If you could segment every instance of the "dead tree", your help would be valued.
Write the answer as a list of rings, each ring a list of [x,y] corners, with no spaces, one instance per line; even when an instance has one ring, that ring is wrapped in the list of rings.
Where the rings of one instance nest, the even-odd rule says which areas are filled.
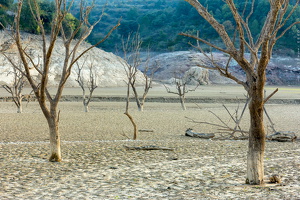
[[[84,111],[87,112],[89,111],[89,107],[88,107],[92,97],[94,90],[98,87],[97,84],[97,74],[94,68],[94,64],[92,62],[88,67],[88,71],[89,75],[87,80],[85,80],[84,75],[82,71],[85,65],[86,59],[87,59],[86,57],[82,64],[81,67],[77,61],[76,65],[77,63],[77,78],[76,80],[81,88],[83,93],[82,94],[83,101]],[[88,89],[89,93],[90,94],[86,95],[86,88]]]
[[[144,79],[143,92],[140,102],[140,106],[138,106],[139,110],[142,111],[143,111],[145,102],[150,89],[152,88],[153,80],[155,72],[161,67],[156,62],[156,66],[152,67],[150,70],[149,65],[150,56],[148,54],[146,62],[144,64],[143,75]],[[135,86],[134,85],[134,89],[133,89],[135,96],[136,99],[139,99],[138,94],[137,94]]]
[[[137,125],[134,120],[130,113],[129,112],[130,96],[130,84],[131,86],[130,82],[132,78],[132,74],[129,70],[127,73],[127,77],[129,78],[127,84],[126,82],[127,86],[126,101],[126,105],[124,114],[128,117],[132,124],[134,129],[133,134],[133,139],[136,140],[137,138],[138,130]]]
[[[130,96],[130,92],[132,88],[132,92],[133,91],[137,106],[139,111],[143,111],[145,100],[149,91],[152,86],[152,82],[154,73],[153,69],[150,77],[146,76],[149,68],[146,65],[143,75],[145,79],[144,91],[142,99],[140,100],[136,87],[136,82],[138,71],[139,73],[138,67],[140,64],[140,50],[142,42],[141,43],[140,37],[138,33],[136,33],[133,38],[130,34],[126,41],[122,39],[122,49],[124,56],[125,63],[123,60],[119,60],[124,67],[124,69],[126,74],[127,80],[125,81],[127,86],[126,101],[125,113],[124,114],[128,117],[132,124],[134,129],[133,134],[133,139],[136,140],[137,138],[138,130],[137,125],[129,112]]]
[[[240,126],[241,121],[250,100],[250,99],[251,98],[247,97],[245,104],[241,113],[240,115],[239,112],[239,103],[238,105],[234,112],[235,113],[231,113],[227,107],[223,104],[223,106],[228,114],[229,114],[230,118],[228,122],[226,122],[219,116],[213,112],[209,111],[212,114],[219,120],[219,123],[215,123],[202,121],[196,121],[192,119],[188,118],[187,119],[192,122],[200,124],[210,125],[215,127],[217,128],[217,132],[213,132],[221,135],[221,137],[217,139],[223,139],[244,140],[249,138],[249,131],[243,130]],[[275,125],[271,119],[267,111],[264,106],[264,112],[270,124],[269,126],[270,126],[274,134],[271,135],[266,137],[266,139],[273,140],[277,140],[279,137],[278,141],[293,141],[297,138],[294,138],[295,134],[286,134],[288,133],[283,134],[283,132],[277,132],[275,129],[274,125]],[[272,94],[268,96],[269,99],[278,91],[278,87]],[[230,126],[228,123],[232,121],[234,123],[234,127]],[[276,136],[273,139],[272,136]]]
[[[17,10],[15,14],[15,24],[14,31],[12,32],[25,73],[24,74],[33,90],[34,93],[44,115],[48,123],[50,135],[50,156],[49,161],[58,162],[62,161],[61,152],[61,146],[59,128],[59,116],[58,103],[61,98],[64,87],[74,65],[80,58],[90,50],[105,41],[108,37],[119,25],[114,26],[104,38],[96,44],[88,47],[82,51],[79,52],[79,48],[83,41],[89,36],[95,25],[99,23],[103,14],[91,25],[89,21],[89,16],[93,8],[93,4],[88,6],[83,0],[80,1],[80,12],[78,26],[74,27],[70,24],[69,28],[67,23],[65,23],[66,17],[74,2],[74,0],[70,1],[64,0],[55,0],[55,9],[51,26],[51,32],[49,36],[47,36],[41,16],[39,5],[37,0],[31,0],[30,3],[31,13],[36,22],[41,33],[42,47],[42,61],[39,65],[35,63],[33,58],[24,46],[21,38],[20,23],[20,18],[23,5],[23,1],[19,0],[17,4]],[[59,83],[54,94],[50,94],[48,90],[48,79],[54,48],[59,36],[61,36],[64,45],[62,48],[62,55],[64,58],[61,68],[62,70]],[[33,71],[36,71],[39,75],[37,79],[34,78]],[[75,37],[81,31],[80,35],[75,41]],[[17,68],[16,64],[11,60],[9,61]],[[65,28],[66,28],[71,32],[66,33]]]
[[[133,131],[133,139],[136,140],[137,138],[138,130],[137,125],[129,112],[130,96],[131,92],[132,84],[135,85],[136,77],[136,75],[138,71],[137,67],[134,67],[134,65],[128,63],[131,61],[136,64],[137,60],[136,61],[137,55],[135,54],[139,49],[140,43],[134,44],[130,43],[130,36],[131,38],[130,34],[127,39],[127,41],[122,40],[122,48],[124,55],[124,60],[120,58],[120,62],[123,66],[126,74],[127,79],[125,82],[127,87],[126,94],[126,101],[125,110],[124,114],[128,117],[133,126],[134,130]],[[129,49],[133,50],[132,51],[132,55],[130,56],[127,54]],[[139,106],[140,104],[139,99],[136,99],[137,105]]]
[[[140,53],[142,42],[139,34],[138,32],[134,34],[129,34],[126,41],[122,39],[122,49],[124,56],[124,60],[126,60],[126,62],[124,68],[126,72],[127,78],[133,92],[136,103],[139,111],[143,111],[145,102],[146,99],[149,91],[152,87],[154,73],[158,70],[159,67],[154,67],[150,69],[148,63],[149,65],[149,62],[150,56],[148,55],[146,62],[143,63],[143,75],[144,80],[143,91],[142,97],[140,99],[136,86],[136,82],[139,70],[140,65],[142,64],[141,60]]]
[[[244,12],[249,4],[246,1],[244,9],[239,10],[233,0],[226,0],[222,1],[229,7],[236,25],[236,35],[239,40],[235,40],[235,36],[231,37],[221,22],[217,21],[210,13],[207,6],[202,4],[197,0],[184,0],[195,8],[199,15],[203,17],[219,35],[223,43],[219,46],[197,36],[185,33],[179,34],[185,36],[192,38],[228,55],[228,63],[224,66],[218,64],[213,57],[213,54],[209,55],[205,53],[201,46],[193,46],[201,51],[212,64],[211,69],[216,70],[222,75],[233,80],[244,87],[250,98],[249,106],[250,116],[249,144],[247,158],[247,172],[246,183],[249,184],[259,185],[264,183],[264,163],[265,141],[265,132],[263,120],[264,106],[267,98],[264,95],[264,88],[266,80],[266,70],[272,55],[273,48],[277,41],[290,29],[295,25],[300,23],[300,21],[291,22],[289,26],[286,25],[294,11],[298,6],[299,0],[291,6],[289,0],[269,0],[269,11],[266,16],[262,16],[265,20],[258,37],[255,39],[249,26],[249,20],[254,10],[255,0],[252,0],[249,14]],[[245,73],[244,79],[239,79],[231,73],[230,62],[233,58]],[[250,53],[250,59],[246,57],[245,53]]]
[[[13,71],[8,73],[8,75],[11,74],[13,75],[13,81],[11,85],[5,84],[2,85],[2,86],[11,96],[13,101],[17,107],[17,113],[22,113],[23,109],[22,108],[22,100],[23,100],[25,96],[22,93],[24,86],[25,82],[26,84],[26,79],[24,74],[20,71],[19,71],[14,67],[13,66]]]
[[[193,89],[190,89],[187,84],[188,80],[186,78],[182,77],[179,78],[174,78],[174,82],[176,90],[175,91],[170,89],[170,87],[169,87],[164,84],[163,84],[168,94],[169,93],[170,93],[178,95],[181,104],[182,110],[186,110],[185,102],[185,98],[187,93],[193,91],[195,91],[199,85],[198,83]]]

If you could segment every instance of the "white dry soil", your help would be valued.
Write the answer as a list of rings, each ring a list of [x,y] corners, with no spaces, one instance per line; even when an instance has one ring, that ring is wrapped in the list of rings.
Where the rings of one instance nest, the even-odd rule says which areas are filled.
[[[131,103],[130,112],[136,121],[139,129],[150,129],[154,132],[140,132],[136,141],[128,139],[124,135],[132,138],[133,127],[128,119],[124,114],[125,102],[91,102],[89,113],[84,113],[81,102],[60,102],[60,130],[62,141],[62,153],[63,161],[59,163],[48,162],[49,152],[49,138],[47,124],[36,102],[30,102],[24,109],[24,113],[20,114],[15,113],[16,109],[12,102],[0,102],[0,199],[99,199],[103,200],[118,199],[169,199],[173,200],[208,199],[300,199],[300,140],[291,143],[267,142],[265,157],[265,174],[266,186],[251,186],[245,184],[246,166],[247,141],[219,140],[207,140],[187,137],[183,135],[187,128],[193,128],[195,132],[207,133],[218,132],[216,127],[205,124],[197,124],[189,121],[186,117],[201,121],[217,123],[221,123],[209,110],[221,117],[227,123],[232,126],[232,121],[222,105],[218,103],[202,103],[198,104],[188,103],[186,111],[182,111],[179,103],[146,103],[144,112],[138,112],[134,103]],[[300,137],[299,104],[267,104],[266,108],[278,131],[293,131]],[[125,150],[124,145],[138,147],[142,146],[155,145],[162,147],[174,148],[174,151],[158,150],[147,151],[137,150]],[[282,184],[268,184],[268,177],[274,174],[282,175]],[[240,124],[243,129],[248,129],[249,125],[248,111]],[[235,111],[237,104],[225,104],[231,112]],[[268,134],[272,132],[266,119],[266,127]],[[242,104],[239,110],[241,112]]]

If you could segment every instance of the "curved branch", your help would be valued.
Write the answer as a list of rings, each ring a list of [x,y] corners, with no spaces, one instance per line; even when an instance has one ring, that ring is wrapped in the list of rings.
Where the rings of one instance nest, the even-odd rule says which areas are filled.
[[[275,42],[276,41],[282,37],[285,33],[295,25],[298,24],[300,24],[300,21],[296,21],[298,22],[295,22],[285,29],[279,36],[275,38]]]

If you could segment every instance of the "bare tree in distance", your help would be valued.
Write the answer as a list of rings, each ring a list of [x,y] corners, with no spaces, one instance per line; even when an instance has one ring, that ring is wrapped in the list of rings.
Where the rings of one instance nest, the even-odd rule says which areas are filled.
[[[128,117],[132,124],[134,129],[133,132],[133,139],[136,140],[137,138],[138,130],[137,125],[129,112],[130,96],[130,92],[133,84],[134,85],[135,85],[136,77],[136,75],[138,71],[137,67],[139,62],[139,51],[141,43],[141,42],[137,40],[133,40],[132,39],[133,43],[131,43],[131,36],[130,33],[126,41],[125,42],[123,38],[122,41],[122,48],[124,55],[124,60],[120,60],[121,63],[124,67],[127,79],[125,82],[127,86],[126,99],[126,103],[125,110],[124,114]],[[136,98],[137,105],[140,110],[140,103],[139,99]],[[129,51],[131,51],[131,55],[128,55]]]
[[[130,96],[130,84],[128,80],[127,85],[126,101],[126,105],[124,114],[128,117],[132,124],[134,129],[133,132],[133,139],[135,140],[137,139],[138,131],[137,125],[134,120],[132,116],[129,112]]]
[[[126,40],[122,39],[122,50],[124,55],[124,59],[126,62],[124,66],[124,68],[126,72],[127,80],[130,85],[134,95],[138,109],[139,111],[143,111],[145,102],[146,99],[149,91],[152,87],[154,73],[158,70],[159,66],[153,67],[150,70],[149,65],[149,61],[150,57],[148,49],[148,54],[145,62],[142,62],[141,59],[140,53],[142,42],[140,38],[140,36],[138,32],[137,32],[133,34],[129,34]],[[136,82],[139,70],[138,68],[142,66],[143,70],[144,85],[143,83],[143,93],[141,99],[139,96],[136,85]]]
[[[139,111],[143,111],[146,98],[149,91],[152,86],[153,78],[155,71],[159,68],[149,69],[149,55],[145,64],[143,73],[144,81],[144,89],[143,94],[140,100],[136,86],[137,75],[139,71],[138,67],[139,67],[141,63],[140,52],[142,41],[140,40],[140,36],[138,32],[133,35],[129,34],[126,40],[122,39],[122,47],[123,55],[125,62],[120,60],[121,63],[124,67],[127,79],[125,82],[127,86],[126,101],[125,115],[128,117],[132,124],[134,129],[133,134],[133,139],[136,140],[137,138],[138,130],[137,125],[129,112],[130,97],[130,93],[131,89],[132,89],[137,106]],[[150,71],[150,76],[147,75]]]
[[[261,29],[259,35],[256,40],[249,26],[249,20],[254,10],[255,0],[250,4],[246,0],[244,9],[239,10],[233,0],[224,0],[224,3],[229,7],[236,24],[236,32],[238,40],[230,37],[224,26],[213,17],[210,13],[207,6],[205,6],[197,0],[184,0],[196,9],[199,14],[211,25],[221,38],[225,48],[214,44],[202,38],[186,33],[179,33],[184,36],[192,38],[228,55],[229,56],[227,64],[223,66],[216,63],[213,54],[209,55],[205,53],[201,47],[193,46],[200,50],[213,65],[210,69],[217,70],[222,75],[233,80],[244,87],[250,98],[249,107],[250,117],[249,141],[247,159],[247,169],[246,184],[260,185],[264,184],[264,163],[265,141],[266,136],[263,117],[264,109],[264,105],[270,97],[264,97],[264,88],[266,80],[266,70],[269,62],[272,56],[272,50],[277,41],[290,29],[295,25],[300,23],[300,21],[291,22],[290,25],[286,25],[299,3],[299,0],[294,5],[290,5],[290,0],[269,0],[269,13],[261,18],[265,18],[265,22]],[[233,75],[229,63],[233,58],[245,73],[245,80],[239,79]],[[244,13],[248,5],[250,5],[250,13]],[[250,60],[245,56],[246,52],[250,54]]]
[[[94,90],[98,87],[97,84],[97,73],[95,69],[94,68],[94,64],[93,62],[89,64],[88,69],[88,71],[89,75],[87,80],[85,80],[83,72],[84,65],[85,67],[87,56],[80,67],[78,62],[76,63],[77,67],[77,78],[76,80],[81,88],[83,93],[82,94],[84,110],[85,112],[89,112],[89,107],[88,107],[92,97]],[[86,88],[88,89],[89,93],[90,94],[86,95]]]
[[[7,84],[3,84],[2,86],[11,96],[13,101],[17,107],[17,113],[22,113],[23,111],[23,107],[22,102],[25,97],[22,93],[24,86],[26,82],[26,78],[24,74],[20,71],[19,71],[14,67],[12,67],[13,71],[9,72],[8,75],[13,74],[13,81],[11,85]]]
[[[198,84],[192,89],[191,90],[190,86],[188,86],[189,79],[194,76],[190,75],[186,75],[189,77],[183,76],[179,77],[175,75],[173,82],[174,85],[175,83],[175,91],[170,89],[171,88],[165,85],[167,84],[163,84],[168,94],[169,93],[178,95],[181,104],[182,110],[186,110],[185,102],[186,94],[189,92],[195,91],[198,87],[200,85],[199,81]]]
[[[150,89],[152,88],[154,77],[155,72],[160,68],[160,66],[156,61],[156,65],[150,69],[149,64],[150,57],[149,53],[149,49],[148,52],[146,63],[145,61],[143,71],[144,80],[144,84],[143,89],[144,89],[143,94],[141,100],[140,111],[143,111],[145,102]],[[137,94],[136,96],[135,94],[136,98],[138,98]]]
[[[55,10],[52,23],[51,24],[51,32],[49,36],[46,35],[39,7],[37,0],[30,0],[31,12],[36,22],[41,33],[42,47],[42,62],[37,64],[27,50],[23,45],[23,41],[21,40],[20,19],[23,4],[23,0],[19,0],[17,6],[17,10],[15,14],[15,25],[14,30],[12,33],[17,46],[19,55],[21,59],[25,73],[24,74],[32,88],[37,100],[46,119],[49,127],[50,137],[50,156],[49,161],[58,162],[62,161],[61,150],[61,146],[59,128],[59,116],[58,103],[61,98],[64,87],[74,65],[80,58],[90,50],[105,41],[109,36],[121,23],[118,23],[110,30],[104,38],[94,45],[91,45],[83,50],[79,51],[80,46],[91,33],[95,25],[99,23],[103,14],[103,12],[93,24],[90,24],[89,20],[89,16],[95,4],[87,5],[84,0],[80,0],[80,8],[79,25],[75,28],[70,24],[68,28],[68,35],[64,29],[63,22],[65,22],[66,17],[74,2],[74,0],[70,1],[64,0],[55,0]],[[48,90],[48,79],[54,47],[57,45],[58,36],[61,36],[64,45],[62,48],[62,55],[64,58],[61,68],[62,70],[59,83],[54,94],[50,94]],[[33,69],[39,74],[37,81],[33,76]],[[75,41],[75,36],[80,32],[81,31],[80,35]],[[13,62],[11,62],[17,69],[19,67]],[[68,27],[68,23],[65,23]]]
[[[126,83],[127,87],[126,98],[126,103],[125,110],[124,114],[128,117],[132,124],[134,129],[133,132],[133,139],[136,140],[137,138],[138,130],[137,125],[134,120],[130,113],[129,112],[130,97],[131,85],[132,79],[134,79],[134,74],[136,73],[134,68],[129,65],[126,61],[121,61],[123,65],[126,72],[127,77],[127,81]]]

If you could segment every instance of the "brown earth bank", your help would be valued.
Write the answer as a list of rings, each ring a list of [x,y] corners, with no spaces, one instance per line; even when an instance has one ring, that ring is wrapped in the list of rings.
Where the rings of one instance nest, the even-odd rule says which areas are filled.
[[[192,128],[199,133],[215,133],[221,131],[210,125],[191,122],[188,118],[200,121],[215,123],[221,123],[211,112],[219,116],[229,127],[234,125],[227,112],[221,103],[187,103],[187,111],[182,111],[179,103],[168,103],[150,102],[146,103],[144,112],[138,112],[135,104],[131,102],[130,111],[140,130],[150,130],[154,132],[139,132],[138,140],[134,141],[127,138],[132,138],[133,127],[127,117],[123,114],[125,110],[125,102],[91,102],[89,113],[83,113],[83,106],[81,102],[61,102],[59,106],[61,111],[60,118],[60,129],[62,140],[62,151],[63,161],[59,163],[51,163],[47,161],[49,154],[49,136],[46,122],[36,102],[31,102],[24,106],[24,113],[20,114],[15,113],[16,109],[12,102],[0,102],[0,109],[0,199],[185,199],[300,199],[300,140],[292,143],[267,142],[265,158],[265,186],[251,186],[245,184],[246,166],[247,141],[219,140],[204,140],[184,136],[185,129]],[[293,131],[300,138],[299,105],[295,104],[270,104],[266,105],[266,109],[274,124],[277,131]],[[144,151],[140,150],[128,150],[123,146],[138,147],[151,145],[173,148],[173,151],[161,150]],[[241,112],[243,104],[231,103],[225,103],[230,113]],[[282,175],[282,184],[268,184],[268,177],[274,174]],[[247,110],[241,122],[241,128],[247,130],[250,124]],[[219,94],[227,96],[228,90],[223,89],[221,94],[217,88],[210,90],[212,99]],[[297,90],[285,90],[292,93],[286,93],[280,97],[297,97]],[[266,129],[268,134],[273,133],[269,122],[266,117]],[[119,88],[114,91],[105,90],[104,94],[119,93]],[[161,95],[153,92],[152,96]],[[71,90],[66,90],[66,95]],[[205,94],[205,89],[201,92]]]

